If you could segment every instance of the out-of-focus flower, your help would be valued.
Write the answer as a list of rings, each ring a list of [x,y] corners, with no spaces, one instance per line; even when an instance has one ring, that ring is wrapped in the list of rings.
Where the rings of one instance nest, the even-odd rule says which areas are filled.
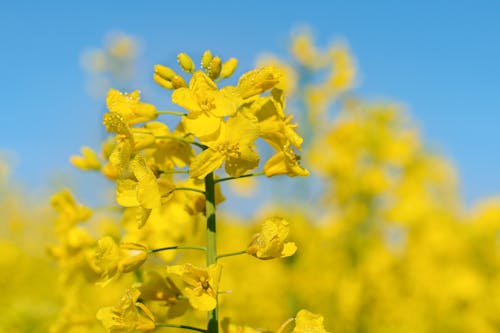
[[[291,242],[284,243],[289,233],[289,224],[285,219],[278,217],[273,217],[265,220],[262,226],[261,232],[255,235],[247,249],[247,253],[263,260],[277,258],[284,258],[293,255],[297,249],[295,243]]]
[[[103,325],[109,333],[130,333],[138,330],[141,331],[151,331],[155,329],[155,320],[153,315],[149,309],[144,304],[137,302],[140,292],[138,289],[129,289],[121,298],[117,305],[110,307],[101,308],[97,313],[96,318],[101,321]],[[138,313],[140,308],[142,313]]]

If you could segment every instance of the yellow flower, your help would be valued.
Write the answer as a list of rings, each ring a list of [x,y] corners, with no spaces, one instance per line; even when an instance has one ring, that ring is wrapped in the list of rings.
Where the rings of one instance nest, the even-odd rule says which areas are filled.
[[[245,99],[259,94],[274,87],[280,80],[282,76],[281,72],[275,68],[271,66],[266,66],[261,68],[250,71],[246,73],[241,76],[238,82],[238,89],[242,97]]]
[[[162,198],[160,190],[160,185],[156,177],[141,155],[136,155],[130,163],[130,168],[136,180],[132,179],[121,179],[117,180],[116,198],[118,203],[119,204],[124,207],[140,207],[140,213],[138,217],[139,227],[142,227],[150,213],[152,209],[161,208]],[[166,185],[169,189],[168,184]]]
[[[106,100],[107,106],[110,112],[120,114],[126,124],[131,125],[155,119],[157,115],[156,107],[151,104],[140,102],[140,94],[138,90],[136,90],[129,94],[124,94],[112,88],[108,93]]]
[[[312,313],[302,308],[297,314],[295,321],[295,327],[291,333],[328,333],[324,327],[323,324],[324,319],[322,315]]]
[[[267,55],[258,60],[258,64],[272,66],[281,73],[282,76],[279,83],[277,83],[275,87],[284,91],[287,96],[293,95],[296,91],[298,79],[298,74],[296,70],[292,66],[276,57]]]
[[[319,52],[316,48],[311,37],[310,33],[303,32],[293,38],[291,48],[291,52],[295,59],[303,66],[310,69],[317,69],[322,66],[324,62]]]
[[[182,296],[182,293],[175,284],[168,276],[165,278],[160,275],[157,271],[148,271],[146,274],[145,281],[140,285],[139,289],[141,292],[141,299],[148,301],[150,300],[155,301],[161,301],[162,307],[166,306],[168,309],[167,318],[172,318],[177,317],[185,313],[190,308],[188,300]]]
[[[96,315],[97,319],[101,321],[103,325],[109,333],[130,333],[137,330],[142,331],[150,331],[155,329],[155,320],[153,315],[149,309],[143,304],[136,301],[140,295],[140,291],[136,289],[128,289],[116,306],[101,308]],[[138,309],[140,309],[143,314],[139,313]]]
[[[90,264],[95,271],[101,275],[101,280],[100,285],[104,286],[120,277],[122,273],[132,272],[142,265],[147,258],[147,248],[143,245],[135,243],[123,243],[119,245],[116,244],[112,237],[107,236],[98,240],[97,246],[90,258]]]
[[[56,231],[58,234],[67,232],[69,230],[78,223],[85,221],[91,217],[92,211],[88,207],[78,204],[69,190],[65,190],[53,195],[51,198],[51,202],[52,206],[59,214],[56,220]]]
[[[303,139],[294,129],[299,125],[291,123],[293,118],[292,116],[286,116],[284,112],[284,98],[283,91],[275,88],[271,90],[271,96],[256,100],[250,107],[250,112],[253,112],[258,119],[260,131],[260,136],[267,142],[277,150],[281,150],[283,146],[291,143],[293,145],[300,150]]]
[[[288,237],[289,231],[289,224],[285,219],[278,217],[272,217],[274,218],[269,218],[264,221],[261,232],[255,235],[248,248],[247,249],[247,253],[263,260],[287,257],[292,255],[296,252],[297,248],[294,242],[289,242],[285,243],[285,239]]]
[[[101,164],[97,155],[91,148],[85,146],[81,148],[81,152],[83,156],[72,156],[69,161],[76,167],[82,170],[100,170]]]
[[[266,176],[271,177],[276,175],[280,175],[285,174],[291,177],[300,176],[309,176],[309,171],[299,165],[300,157],[291,149],[288,144],[283,147],[283,150],[279,151],[268,160],[264,166],[264,172]]]
[[[193,308],[203,311],[210,311],[214,309],[217,303],[216,300],[221,271],[222,267],[218,264],[211,265],[206,269],[199,268],[189,264],[172,266],[167,268],[168,273],[179,275],[187,285],[184,292]]]
[[[217,132],[222,122],[222,118],[234,114],[241,103],[241,99],[238,94],[235,87],[225,87],[218,91],[216,84],[202,71],[198,71],[193,74],[188,87],[183,87],[175,90],[172,95],[172,102],[179,105],[189,111],[189,115],[183,118],[187,131],[199,137],[211,135]]]
[[[262,331],[260,331],[248,326],[238,325],[231,323],[229,318],[225,317],[221,322],[222,333],[259,333]]]
[[[259,160],[258,154],[253,151],[254,143],[259,134],[259,129],[256,117],[251,118],[240,113],[238,113],[235,117],[231,117],[227,122],[222,124],[220,134],[216,140],[206,144],[208,148],[197,155],[194,159],[190,167],[190,177],[201,179],[211,172],[215,171],[225,162],[225,170],[231,176],[237,177],[250,170],[258,166]]]
[[[192,146],[188,143],[177,140],[167,139],[156,139],[155,148],[154,152],[152,155],[159,170],[168,170],[172,169],[176,166],[182,168],[189,164],[194,156],[194,152]],[[165,136],[183,137],[187,134],[184,129],[181,123],[172,133],[166,124],[159,122],[150,122],[145,125],[145,127],[150,133],[156,137]]]

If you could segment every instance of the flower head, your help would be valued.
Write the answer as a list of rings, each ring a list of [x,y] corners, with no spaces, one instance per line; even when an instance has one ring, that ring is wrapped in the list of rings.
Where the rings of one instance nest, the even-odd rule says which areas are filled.
[[[155,320],[153,315],[149,309],[143,304],[136,301],[140,295],[140,291],[136,289],[129,289],[121,298],[117,305],[110,307],[101,308],[96,315],[97,319],[100,320],[109,333],[130,333],[137,330],[144,331],[150,331],[155,329]],[[139,309],[141,310],[143,314],[139,313]]]
[[[323,316],[309,312],[308,310],[302,309],[297,314],[295,321],[295,327],[291,333],[328,333],[324,327],[323,324],[324,319]]]
[[[218,264],[212,265],[205,269],[196,267],[190,264],[181,265],[167,267],[168,273],[174,274],[180,276],[187,285],[183,292],[188,298],[190,303],[193,308],[203,311],[212,311],[216,306],[216,300],[221,271],[222,267]]]
[[[100,273],[102,282],[100,284],[104,286],[110,282],[118,278],[121,274],[133,271],[143,264],[147,257],[147,250],[145,246],[137,243],[123,243],[118,246],[111,237],[107,236],[99,240],[96,248],[91,258],[90,263],[93,268],[96,272]]]
[[[257,118],[248,116],[239,113],[235,116],[230,118],[227,122],[222,124],[220,135],[215,141],[207,143],[208,148],[195,157],[190,167],[190,176],[193,178],[203,179],[207,174],[216,170],[225,162],[225,169],[228,174],[235,177],[242,175],[243,173],[256,167],[259,162],[259,157],[253,149],[254,141],[258,138],[259,132]]]
[[[278,217],[273,217],[265,220],[262,226],[261,232],[255,235],[254,238],[247,249],[247,253],[256,257],[257,258],[267,260],[265,259],[281,258],[291,256],[296,252],[297,248],[294,242],[285,242],[285,240],[288,236],[289,232],[289,224],[285,219]]]

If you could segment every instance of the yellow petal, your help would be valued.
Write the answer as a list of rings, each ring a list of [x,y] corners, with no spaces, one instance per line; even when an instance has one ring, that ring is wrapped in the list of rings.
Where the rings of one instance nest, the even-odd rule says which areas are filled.
[[[129,179],[121,180],[120,179],[116,181],[117,186],[116,191],[116,199],[118,204],[124,207],[132,207],[139,206],[139,202],[137,198],[137,182]]]
[[[188,88],[183,87],[175,90],[172,94],[172,102],[180,106],[189,111],[194,113],[198,113],[203,112],[201,108],[194,92]]]
[[[222,164],[224,160],[224,156],[219,152],[209,148],[199,153],[193,160],[190,166],[189,174],[191,178],[203,179],[205,176],[219,168]]]
[[[293,255],[297,251],[297,247],[295,243],[293,242],[288,242],[284,244],[284,247],[281,253],[281,257],[288,257]]]
[[[193,134],[199,138],[204,138],[216,134],[220,127],[221,127],[222,119],[217,117],[212,116],[209,114],[203,113],[192,117],[188,116],[183,118],[183,121],[187,132]]]
[[[238,88],[240,92],[242,97],[246,99],[250,97],[261,93],[271,88],[278,83],[281,77],[281,73],[272,66],[267,66],[261,68],[250,71],[242,75],[238,83]]]
[[[216,308],[216,302],[215,298],[211,296],[206,293],[202,293],[201,295],[197,295],[193,290],[189,288],[185,288],[184,291],[185,294],[188,298],[189,302],[193,308],[194,308],[201,311],[210,311]]]
[[[234,177],[238,177],[244,174],[248,171],[253,169],[257,167],[259,163],[259,155],[253,151],[251,147],[244,145],[245,146],[240,146],[238,151],[239,153],[237,157],[228,156],[225,162],[225,170],[230,176]]]

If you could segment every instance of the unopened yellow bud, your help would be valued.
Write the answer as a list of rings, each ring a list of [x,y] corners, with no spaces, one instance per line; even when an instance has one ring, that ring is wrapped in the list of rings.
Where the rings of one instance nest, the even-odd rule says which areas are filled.
[[[154,73],[153,77],[154,81],[162,87],[163,87],[170,90],[171,89],[173,89],[173,85],[171,81],[165,79],[159,75],[155,73]]]
[[[186,87],[187,85],[183,77],[179,76],[180,75],[176,75],[172,78],[172,82],[171,80],[174,89],[183,88],[181,87]]]
[[[154,73],[165,79],[169,81],[173,79],[173,77],[177,74],[172,69],[166,66],[160,65],[159,64],[154,66]]]
[[[213,58],[212,54],[210,50],[207,50],[203,53],[201,61],[201,65],[204,69],[208,70],[211,62]]]
[[[234,72],[236,69],[238,64],[238,60],[235,58],[231,58],[225,62],[222,66],[221,72],[220,75],[223,78],[227,78],[231,76]]]
[[[193,60],[185,53],[180,53],[179,55],[178,53],[177,59],[181,67],[185,72],[192,73],[194,72],[195,66]]]
[[[221,71],[222,63],[220,57],[217,56],[213,58],[208,68],[208,74],[211,79],[215,79],[219,77]]]

